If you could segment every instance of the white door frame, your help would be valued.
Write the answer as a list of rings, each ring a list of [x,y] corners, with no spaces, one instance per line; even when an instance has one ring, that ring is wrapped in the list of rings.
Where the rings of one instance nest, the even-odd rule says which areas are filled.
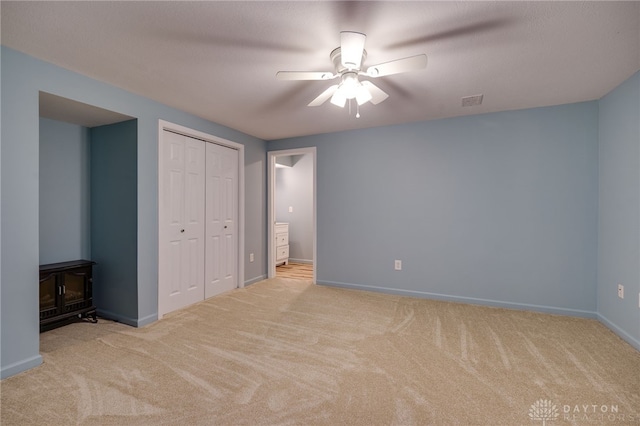
[[[234,149],[238,151],[238,200],[237,221],[238,225],[237,230],[238,241],[237,250],[237,270],[238,288],[244,288],[244,256],[245,234],[245,196],[244,145],[225,139],[163,120],[158,120],[158,154],[159,154],[163,140],[163,131],[167,130],[187,136]],[[160,169],[158,169],[158,199],[157,212],[159,208]],[[158,241],[158,246],[157,259],[159,259],[160,245]],[[158,261],[158,276],[160,273],[160,266]],[[160,224],[158,220],[158,232],[160,232]],[[159,320],[162,315],[158,309]],[[158,168],[159,166],[160,156],[158,155]]]
[[[268,278],[272,278],[276,276],[275,258],[276,246],[274,230],[275,218],[275,166],[277,157],[285,156],[311,154],[313,161],[313,208],[312,226],[313,230],[313,282],[315,285],[317,278],[317,205],[316,190],[317,160],[316,147],[309,147],[307,148],[302,148],[272,151],[268,151],[268,205],[267,213],[268,249],[267,257],[268,267]]]

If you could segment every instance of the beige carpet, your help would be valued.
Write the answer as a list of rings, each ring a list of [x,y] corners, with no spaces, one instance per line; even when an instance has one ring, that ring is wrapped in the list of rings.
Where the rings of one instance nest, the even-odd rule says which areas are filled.
[[[137,329],[106,321],[75,324],[41,334],[42,366],[1,381],[1,425],[313,425],[449,425],[638,424],[640,413],[640,353],[596,321],[315,286],[305,281],[273,279],[219,296],[175,313],[147,327]]]

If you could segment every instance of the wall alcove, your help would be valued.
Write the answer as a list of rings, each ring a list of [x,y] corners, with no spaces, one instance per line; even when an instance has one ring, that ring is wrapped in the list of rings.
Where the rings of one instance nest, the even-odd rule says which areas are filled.
[[[39,264],[45,264],[86,259],[96,262],[93,271],[93,302],[101,316],[128,323],[128,319],[137,317],[137,120],[133,117],[43,92],[39,93]]]

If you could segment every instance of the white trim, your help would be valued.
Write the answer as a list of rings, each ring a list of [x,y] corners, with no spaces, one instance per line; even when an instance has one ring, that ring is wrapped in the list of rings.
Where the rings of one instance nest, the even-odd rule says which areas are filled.
[[[160,153],[163,131],[167,130],[208,142],[228,147],[238,151],[238,236],[237,269],[237,284],[238,288],[244,288],[244,263],[245,229],[245,194],[244,145],[239,143],[235,142],[173,123],[163,120],[158,120],[158,204],[159,202],[160,180]],[[160,273],[160,266],[158,260],[158,274]],[[158,223],[158,233],[160,228],[160,223]],[[158,245],[158,258],[159,260],[159,243]],[[156,208],[159,212],[159,203]]]
[[[267,262],[267,277],[272,278],[276,276],[276,272],[274,259],[275,247],[275,240],[273,227],[275,222],[275,201],[274,197],[275,191],[275,168],[276,158],[282,156],[311,154],[313,159],[313,215],[312,219],[313,237],[313,283],[316,283],[317,277],[317,184],[317,156],[316,147],[308,147],[293,149],[272,151],[268,151],[268,200],[267,219],[268,223],[267,230],[268,245]]]

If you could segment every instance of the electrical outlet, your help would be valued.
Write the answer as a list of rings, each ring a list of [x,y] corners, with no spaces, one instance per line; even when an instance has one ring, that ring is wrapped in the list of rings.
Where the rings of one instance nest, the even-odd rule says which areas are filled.
[[[250,253],[249,257],[249,261],[252,262],[254,262],[254,253]]]
[[[288,208],[288,212],[291,213],[293,212],[293,206],[289,206]]]
[[[620,299],[624,299],[624,286],[622,284],[618,284],[618,296]]]
[[[394,265],[394,269],[398,271],[402,269],[402,261],[400,260],[395,260]]]

